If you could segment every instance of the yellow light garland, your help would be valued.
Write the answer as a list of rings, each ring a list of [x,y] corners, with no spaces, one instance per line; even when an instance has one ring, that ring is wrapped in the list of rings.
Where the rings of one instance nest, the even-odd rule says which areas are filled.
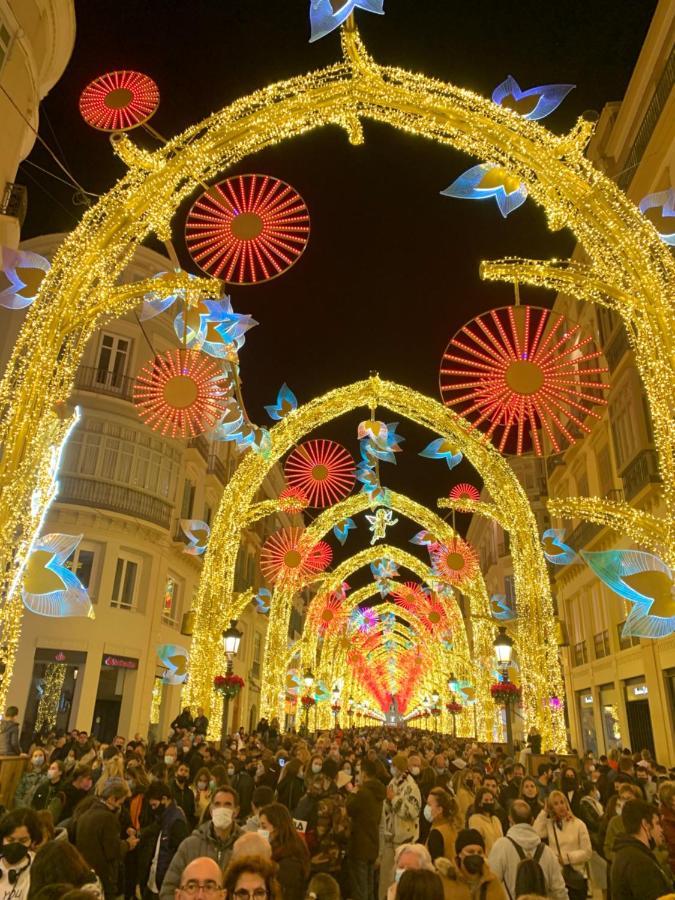
[[[60,700],[66,673],[66,665],[57,663],[51,663],[46,666],[45,673],[42,680],[43,684],[43,692],[38,704],[36,719],[36,732],[53,731],[56,727]]]

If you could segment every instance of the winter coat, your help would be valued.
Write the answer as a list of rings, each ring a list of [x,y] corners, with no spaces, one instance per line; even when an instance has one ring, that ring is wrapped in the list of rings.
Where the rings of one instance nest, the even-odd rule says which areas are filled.
[[[196,822],[195,799],[194,793],[189,785],[186,783],[182,786],[173,778],[170,785],[174,801],[179,808],[181,808],[184,814],[189,828],[195,827]]]
[[[277,798],[278,802],[284,805],[289,811],[295,809],[305,791],[305,785],[303,780],[296,775],[282,778],[279,782],[277,790]]]
[[[593,848],[602,855],[603,848],[600,838],[600,828],[603,814],[601,804],[588,796],[584,796],[581,800],[580,805],[580,818],[586,824]]]
[[[351,831],[351,821],[346,810],[346,801],[344,795],[337,791],[333,791],[318,798],[315,836],[313,842],[311,834],[307,836],[311,857],[311,874],[322,873],[337,875],[342,867],[342,859],[348,845]]]
[[[158,887],[160,888],[173,857],[181,844],[188,836],[189,830],[184,811],[173,803],[165,809],[161,816],[159,837],[160,843],[155,880]]]
[[[485,900],[507,900],[507,895],[499,879],[490,869],[486,861],[484,865],[483,873],[480,879],[478,889],[474,887],[475,882],[469,882],[455,867],[449,859],[439,858],[435,863],[437,871],[441,878],[445,900]]]
[[[251,803],[255,785],[252,777],[245,769],[232,776],[231,785],[237,792],[239,798],[240,816],[243,819],[250,815],[251,811]]]
[[[373,778],[363,782],[356,792],[352,793],[346,800],[346,809],[351,821],[351,831],[348,854],[349,859],[374,862],[379,854],[379,830],[383,806],[386,796],[386,789],[379,779]]]
[[[208,857],[214,859],[222,869],[226,868],[231,858],[233,844],[243,833],[242,829],[234,825],[225,839],[221,840],[216,834],[211,821],[206,821],[194,830],[192,834],[183,840],[173,858],[164,878],[160,893],[160,900],[174,900],[175,892],[180,883],[182,872],[188,863],[199,857]]]
[[[511,826],[506,836],[496,841],[488,857],[489,866],[496,877],[505,883],[512,897],[515,897],[516,874],[520,860],[517,850],[513,846],[509,838],[516,842],[528,856],[532,857],[541,842],[537,833],[531,825],[523,823]],[[555,853],[545,846],[539,861],[544,874],[547,890],[547,897],[551,900],[569,900],[561,868]]]
[[[614,854],[610,874],[611,892],[612,900],[656,900],[672,891],[672,884],[659,865],[654,855],[646,845],[634,837],[626,835],[618,835],[614,845]]]
[[[33,809],[38,810],[47,809],[52,815],[54,823],[60,822],[62,818],[61,813],[64,801],[64,791],[66,784],[65,777],[62,777],[58,782],[53,783],[46,778],[38,784],[32,796],[31,805]]]
[[[494,815],[489,816],[481,813],[475,813],[469,818],[468,827],[477,830],[483,838],[485,843],[485,851],[488,856],[494,844],[503,834],[501,823],[499,819]]]
[[[571,864],[582,876],[587,877],[586,863],[592,858],[592,847],[587,827],[582,820],[576,817],[563,820],[561,829],[543,810],[535,821],[534,828],[539,837],[547,841],[549,847],[556,855],[561,857],[562,865]]]
[[[427,849],[428,849],[433,861],[439,858],[455,859],[455,844],[457,832],[450,821],[443,818],[434,820],[432,824],[426,842]]]
[[[19,723],[5,719],[0,722],[0,756],[20,756],[19,735]]]
[[[284,900],[304,900],[307,883],[308,879],[306,875],[306,864],[297,855],[286,855],[279,857],[272,856],[278,866],[277,879],[281,887]]]
[[[671,870],[675,875],[675,812],[671,807],[667,807],[662,804],[659,809],[661,819],[661,823],[668,853],[668,860]]]
[[[392,800],[385,799],[384,806],[384,836],[386,842],[398,846],[405,843],[413,843],[417,841],[419,834],[419,818],[422,804],[420,790],[412,776],[406,773],[392,779],[389,784],[394,793]]]
[[[102,884],[106,900],[111,900],[118,895],[118,879],[119,867],[128,849],[128,844],[120,838],[120,826],[118,816],[101,800],[97,799],[77,820],[75,836],[75,845],[91,868],[95,871]]]
[[[33,795],[37,787],[45,778],[44,771],[39,771],[35,770],[23,774],[16,790],[14,798],[14,807],[31,806]]]

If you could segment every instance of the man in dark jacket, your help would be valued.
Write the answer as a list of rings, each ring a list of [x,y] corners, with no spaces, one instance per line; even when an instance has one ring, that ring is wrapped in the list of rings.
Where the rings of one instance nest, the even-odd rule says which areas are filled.
[[[78,764],[73,771],[72,780],[63,787],[63,805],[60,812],[60,821],[69,818],[80,801],[87,797],[91,791],[93,784],[92,770],[89,766]]]
[[[148,868],[141,873],[140,884],[147,884],[148,893],[155,896],[159,894],[165,875],[174,856],[180,845],[189,836],[189,830],[184,812],[175,802],[171,789],[166,783],[154,782],[148,788],[145,797],[156,818],[156,823],[141,832],[141,846],[152,846],[152,851]]]
[[[11,706],[6,709],[5,715],[0,723],[0,756],[20,756],[19,735],[18,710],[17,706]]]
[[[173,797],[178,807],[180,807],[185,815],[188,826],[191,830],[196,823],[195,797],[193,792],[189,785],[190,773],[190,769],[187,763],[181,762],[176,766],[174,778],[171,780],[170,785]]]
[[[130,835],[125,841],[120,838],[119,812],[128,794],[127,785],[114,782],[105,787],[100,798],[95,800],[92,804],[78,819],[75,836],[76,847],[98,876],[103,886],[105,900],[113,900],[119,894],[118,887],[119,866],[127,852],[138,844],[138,838]]]
[[[346,805],[347,813],[351,820],[351,831],[347,854],[347,867],[352,876],[352,895],[355,900],[374,900],[374,865],[379,853],[379,829],[386,789],[377,776],[377,768],[374,762],[366,758],[361,762],[361,783],[358,789],[347,798]]]
[[[659,815],[654,807],[641,800],[629,800],[625,804],[621,813],[625,834],[618,837],[614,845],[614,855],[610,874],[612,900],[656,900],[672,891],[672,883],[658,863],[652,851],[654,847],[662,844],[664,840]]]
[[[181,713],[171,722],[170,726],[173,731],[176,732],[180,730],[190,730],[194,724],[192,715],[189,707],[185,707]]]

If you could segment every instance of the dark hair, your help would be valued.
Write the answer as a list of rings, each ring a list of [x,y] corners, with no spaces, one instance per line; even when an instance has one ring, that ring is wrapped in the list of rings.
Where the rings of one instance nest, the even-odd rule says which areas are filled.
[[[211,775],[215,781],[218,786],[226,785],[228,777],[226,768],[221,764],[217,764],[211,768]]]
[[[8,717],[6,718],[17,716],[19,711],[17,706],[10,706],[6,708],[5,717]]]
[[[281,889],[276,877],[277,866],[272,862],[257,856],[235,857],[230,863],[224,873],[224,886],[228,897],[233,897],[240,875],[250,873],[260,875],[265,881],[270,900],[282,900]]]
[[[254,789],[251,802],[258,810],[270,804],[274,803],[275,797],[273,789],[266,785],[262,785]]]
[[[164,798],[169,798],[173,799],[173,794],[171,789],[167,783],[160,781],[154,781],[149,785],[145,794],[145,798],[148,800],[161,800]]]
[[[433,796],[443,812],[443,817],[450,820],[454,819],[458,812],[458,805],[455,799],[445,789],[438,787],[430,789],[428,796]]]
[[[28,896],[32,899],[42,888],[56,883],[65,884],[76,888],[96,881],[96,876],[76,847],[67,841],[50,841],[37,851],[30,870],[30,891]]]
[[[376,763],[365,756],[361,761],[361,770],[363,774],[372,779],[377,777],[377,773],[378,769]]]
[[[318,900],[341,900],[341,894],[338,882],[331,876],[325,873],[318,873],[312,877],[307,888],[307,894],[314,893]]]
[[[309,853],[305,843],[298,834],[288,809],[280,803],[271,803],[260,810],[259,816],[264,815],[274,829],[274,833],[270,838],[272,849],[272,856],[275,861],[287,857],[298,858],[302,861],[306,878],[309,873]]]
[[[538,767],[538,777],[539,777],[550,772],[553,766],[549,763],[540,763]]]
[[[12,834],[14,830],[25,825],[33,844],[38,844],[42,841],[43,835],[39,820],[35,811],[26,807],[20,807],[5,814],[0,820],[0,842],[6,837]]]
[[[240,804],[239,796],[237,792],[234,788],[227,785],[218,785],[213,791],[211,800],[215,799],[216,794],[221,793],[225,793],[231,795],[233,799],[235,807],[239,808]]]
[[[519,824],[530,824],[533,818],[532,811],[529,805],[525,800],[519,799],[514,799],[510,805],[509,810],[509,815],[514,825]]]
[[[475,796],[475,809],[477,810],[481,807],[483,798],[486,794],[491,795],[496,803],[497,799],[494,795],[496,795],[492,788],[488,788],[484,787],[479,788]]]
[[[77,780],[78,778],[92,776],[92,770],[89,765],[83,764],[78,763],[73,770],[71,778],[71,782]]]
[[[328,757],[323,761],[322,768],[322,773],[331,779],[335,779],[339,770],[339,765],[332,757]]]
[[[396,900],[443,900],[444,896],[443,886],[439,875],[432,871],[420,869],[421,870],[404,870],[396,890]]]
[[[55,883],[51,883],[44,886],[36,892],[29,888],[28,897],[32,900],[60,900],[73,890],[73,886],[69,884]]]
[[[636,835],[640,830],[643,821],[647,821],[651,824],[654,816],[658,815],[657,809],[652,805],[642,800],[628,800],[624,805],[621,814],[621,818],[627,835]]]

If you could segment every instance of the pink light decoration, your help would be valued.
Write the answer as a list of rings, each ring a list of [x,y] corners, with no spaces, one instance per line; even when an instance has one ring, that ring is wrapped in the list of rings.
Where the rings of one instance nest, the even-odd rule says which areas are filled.
[[[343,446],[335,442],[327,440],[314,440],[302,444],[295,448],[286,460],[284,471],[288,485],[301,491],[308,499],[311,506],[322,508],[330,506],[347,496],[352,491],[355,481],[355,466],[353,458]]]
[[[570,323],[562,316],[543,308],[519,305],[492,310],[471,320],[450,341],[442,360],[439,383],[443,402],[486,433],[501,452],[523,453],[533,449],[539,457],[543,452],[540,429],[546,433],[555,453],[574,442],[581,433],[591,432],[585,421],[587,415],[599,420],[601,416],[594,407],[607,404],[602,394],[609,389],[598,377],[609,370],[600,364],[601,351],[595,345],[591,336],[582,336],[579,325]]]
[[[134,386],[133,399],[141,419],[153,429],[171,437],[193,437],[215,426],[224,413],[227,400],[227,392],[222,371],[208,356],[192,350],[176,349],[158,355],[144,367],[137,377]]]
[[[449,495],[450,499],[459,501],[464,500],[478,501],[480,498],[480,493],[476,487],[467,483],[461,483],[452,488]]]
[[[454,584],[458,584],[472,577],[478,570],[478,557],[472,546],[460,538],[455,538],[449,545],[441,544],[430,548],[430,555],[436,574],[445,581]]]
[[[109,132],[118,132],[130,130],[144,124],[153,116],[159,105],[160,95],[156,83],[146,75],[133,71],[122,70],[104,74],[93,81],[83,90],[79,100],[79,111],[86,123],[99,130]]]
[[[278,531],[271,535],[263,546],[260,555],[260,568],[267,580],[273,583],[280,579],[292,578],[304,581],[321,571],[330,564],[332,553],[331,547],[323,542],[308,548],[303,540],[304,530],[299,527]]]
[[[269,280],[280,275],[297,262],[307,246],[310,230],[309,212],[304,201],[294,188],[276,178],[262,175],[244,175],[233,177],[217,184],[201,195],[191,208],[186,221],[186,243],[193,260],[206,273],[230,283],[253,284]]]

